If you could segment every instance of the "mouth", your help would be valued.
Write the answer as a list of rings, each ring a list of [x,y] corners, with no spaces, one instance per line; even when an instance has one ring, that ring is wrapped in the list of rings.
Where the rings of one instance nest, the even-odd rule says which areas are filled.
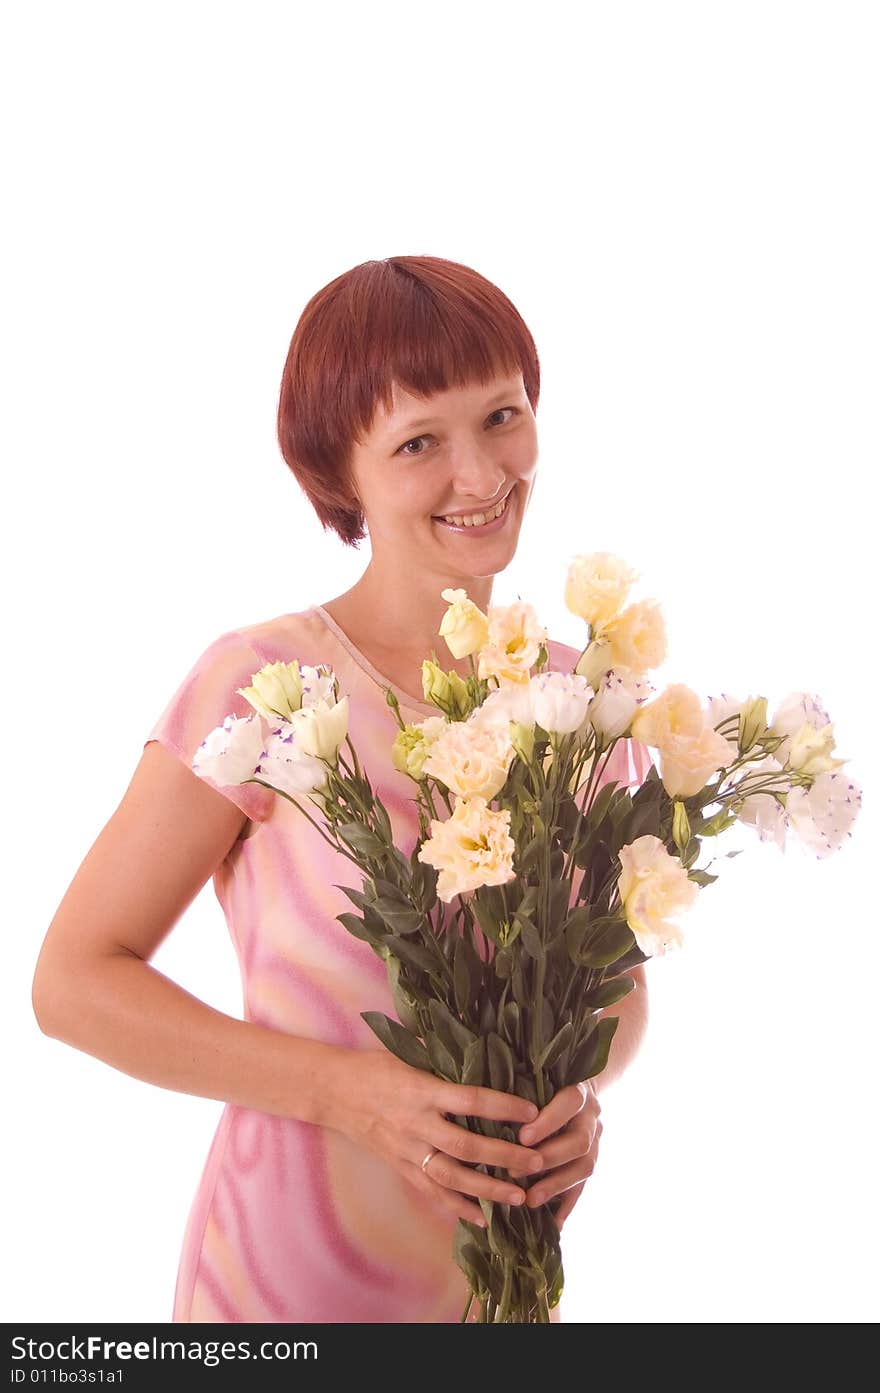
[[[475,537],[482,536],[501,530],[512,508],[510,502],[515,486],[512,486],[504,498],[496,508],[480,514],[475,514],[455,522],[441,516],[433,516],[432,521],[454,533],[471,535]],[[481,523],[471,520],[478,517],[485,517],[485,521]]]

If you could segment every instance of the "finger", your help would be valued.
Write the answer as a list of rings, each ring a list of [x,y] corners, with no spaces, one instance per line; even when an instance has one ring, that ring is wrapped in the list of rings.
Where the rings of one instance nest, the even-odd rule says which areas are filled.
[[[419,1165],[405,1164],[406,1168],[404,1172],[406,1179],[419,1191],[430,1194],[432,1200],[449,1213],[473,1223],[482,1228],[487,1228],[487,1222],[479,1204],[471,1202],[462,1194],[438,1185],[427,1177]]]
[[[543,1171],[548,1172],[569,1161],[589,1153],[596,1144],[601,1133],[602,1125],[598,1117],[590,1113],[577,1114],[554,1136],[542,1142],[540,1152],[543,1162]],[[538,1175],[539,1171],[532,1172],[518,1171],[508,1168],[511,1175],[531,1174]]]
[[[438,1150],[425,1165],[423,1173],[438,1185],[448,1189],[509,1204],[520,1205],[525,1203],[526,1194],[523,1188],[463,1165],[443,1151]]]
[[[560,1231],[573,1209],[584,1187],[585,1182],[580,1182],[564,1192],[560,1200],[554,1216]]]
[[[589,1155],[581,1157],[545,1175],[527,1191],[527,1206],[534,1208],[591,1176],[595,1168],[596,1156],[592,1151]]]
[[[547,1168],[547,1162],[542,1152],[499,1138],[490,1138],[447,1120],[437,1117],[430,1126],[428,1141],[441,1151],[460,1161],[508,1169],[517,1168],[520,1174],[535,1174]]]
[[[535,1104],[517,1095],[479,1085],[462,1085],[439,1081],[436,1096],[436,1105],[439,1111],[458,1115],[483,1117],[495,1120],[528,1123],[539,1116],[539,1109]]]
[[[535,1121],[519,1128],[519,1139],[521,1143],[529,1145],[540,1143],[543,1139],[554,1132],[584,1107],[585,1103],[584,1095],[576,1084],[561,1088],[539,1113]]]

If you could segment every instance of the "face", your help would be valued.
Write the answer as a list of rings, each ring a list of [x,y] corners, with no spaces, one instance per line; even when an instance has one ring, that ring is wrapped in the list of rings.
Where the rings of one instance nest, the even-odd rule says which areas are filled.
[[[513,555],[534,482],[538,453],[536,421],[520,374],[499,377],[487,384],[455,388],[424,398],[413,396],[395,384],[391,411],[379,406],[367,439],[353,448],[352,471],[369,531],[374,556],[394,554],[397,563],[423,572],[426,567],[445,579],[451,572],[466,577],[494,575],[506,567]],[[503,515],[484,526],[467,526],[475,515],[491,512],[506,498]],[[448,514],[469,514],[451,527],[439,519]]]

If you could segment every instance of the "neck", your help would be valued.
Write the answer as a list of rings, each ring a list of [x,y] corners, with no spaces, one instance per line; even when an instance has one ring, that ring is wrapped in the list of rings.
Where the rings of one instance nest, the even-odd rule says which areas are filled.
[[[348,590],[326,604],[340,625],[353,636],[377,649],[419,661],[435,650],[440,667],[458,667],[438,631],[449,602],[441,597],[443,588],[464,589],[468,597],[486,614],[490,605],[494,577],[433,579],[429,586],[421,576],[416,584],[401,579],[393,582],[382,576],[372,561],[358,582]]]

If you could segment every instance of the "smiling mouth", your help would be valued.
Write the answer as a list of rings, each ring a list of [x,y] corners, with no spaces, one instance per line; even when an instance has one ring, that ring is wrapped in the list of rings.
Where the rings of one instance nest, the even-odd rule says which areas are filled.
[[[448,526],[462,530],[480,530],[503,517],[507,510],[515,486],[512,486],[504,498],[490,510],[457,516],[433,515],[433,520],[444,523]]]

